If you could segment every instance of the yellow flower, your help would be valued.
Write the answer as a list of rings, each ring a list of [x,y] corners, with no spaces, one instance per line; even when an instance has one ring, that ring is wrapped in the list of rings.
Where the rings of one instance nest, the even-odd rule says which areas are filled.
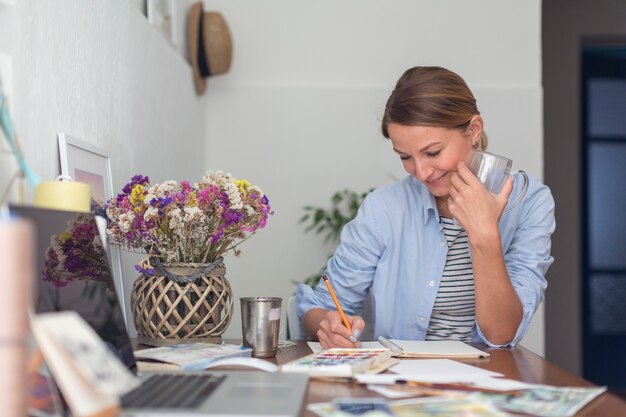
[[[131,204],[134,206],[139,206],[143,205],[144,199],[144,189],[142,185],[138,184],[136,184],[133,188],[131,193],[130,200]]]
[[[59,238],[60,242],[64,243],[73,236],[72,235],[68,230],[64,231],[59,235]]]
[[[190,193],[188,199],[188,205],[189,207],[193,207],[197,206],[197,200],[196,193],[194,192],[192,193]]]
[[[252,185],[245,179],[241,179],[243,180],[236,180],[234,181],[238,188],[240,192],[241,193],[245,192],[246,189]]]

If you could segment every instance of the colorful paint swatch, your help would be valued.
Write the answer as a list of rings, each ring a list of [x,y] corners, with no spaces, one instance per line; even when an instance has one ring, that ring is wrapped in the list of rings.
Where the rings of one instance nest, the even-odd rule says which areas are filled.
[[[312,377],[350,377],[358,373],[363,373],[385,361],[391,359],[391,351],[388,349],[348,349],[334,348],[315,353],[290,362],[281,367],[282,372],[303,372],[307,373]]]

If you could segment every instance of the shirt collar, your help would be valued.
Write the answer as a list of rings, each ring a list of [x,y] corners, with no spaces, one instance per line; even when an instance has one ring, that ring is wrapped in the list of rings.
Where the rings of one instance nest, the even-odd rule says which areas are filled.
[[[424,184],[412,176],[408,176],[407,179],[411,186],[416,192],[416,198],[423,204],[418,204],[422,209],[423,221],[425,225],[428,221],[430,216],[431,215],[435,216],[438,220],[439,214],[436,204],[435,198]]]

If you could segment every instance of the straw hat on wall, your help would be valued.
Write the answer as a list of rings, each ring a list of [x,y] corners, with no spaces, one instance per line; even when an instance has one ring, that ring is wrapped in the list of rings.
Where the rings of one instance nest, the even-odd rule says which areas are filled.
[[[194,84],[198,95],[202,95],[205,91],[208,77],[225,73],[229,70],[232,59],[232,41],[229,29],[222,15],[217,12],[204,12],[202,2],[196,2],[189,8],[187,29],[189,56],[193,71]]]

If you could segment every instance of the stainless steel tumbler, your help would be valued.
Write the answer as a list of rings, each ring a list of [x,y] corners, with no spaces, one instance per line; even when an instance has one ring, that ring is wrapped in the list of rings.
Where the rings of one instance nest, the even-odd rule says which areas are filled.
[[[252,356],[264,358],[276,356],[278,348],[278,342],[280,330],[280,323],[282,298],[278,297],[240,297],[242,324],[243,345],[252,348]]]

